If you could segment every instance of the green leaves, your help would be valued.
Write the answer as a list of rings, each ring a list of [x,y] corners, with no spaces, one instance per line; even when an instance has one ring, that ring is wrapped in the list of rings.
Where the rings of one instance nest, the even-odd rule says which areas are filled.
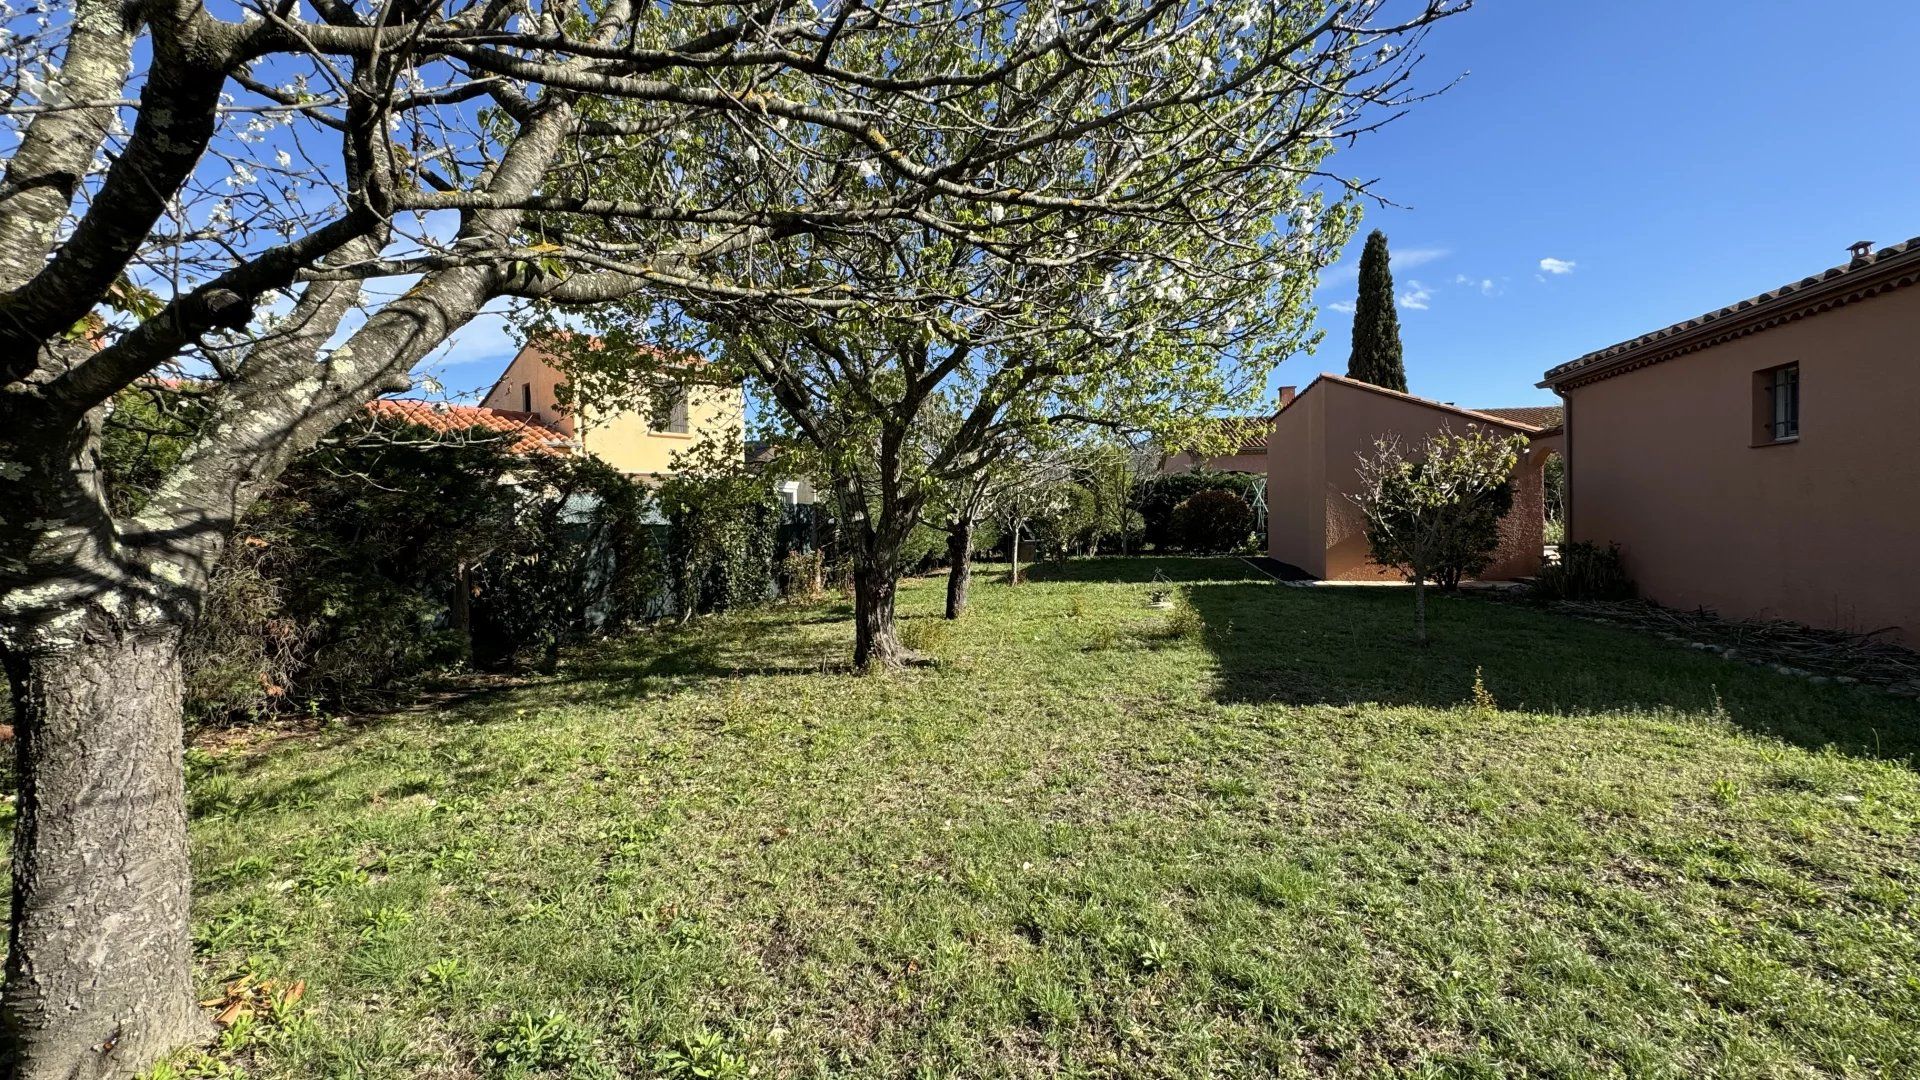
[[[1499,522],[1512,506],[1511,477],[1528,442],[1524,435],[1497,437],[1475,426],[1462,436],[1447,430],[1427,436],[1411,456],[1406,453],[1396,438],[1377,440],[1374,452],[1362,457],[1358,471],[1360,488],[1351,498],[1365,518],[1371,558],[1384,565],[1402,568],[1414,582],[1436,581],[1448,587],[1486,567],[1499,540]]]

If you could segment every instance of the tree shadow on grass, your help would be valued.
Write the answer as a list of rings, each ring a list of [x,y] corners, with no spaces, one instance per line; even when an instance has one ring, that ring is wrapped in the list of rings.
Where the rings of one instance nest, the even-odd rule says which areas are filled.
[[[1451,707],[1469,699],[1477,670],[1503,710],[1557,714],[1674,710],[1702,715],[1722,709],[1741,727],[1806,748],[1832,747],[1850,754],[1920,764],[1920,705],[1867,687],[1819,684],[1674,645],[1651,636],[1570,618],[1519,604],[1430,593],[1429,642],[1413,641],[1413,595],[1403,588],[1323,586],[1293,589],[1268,582],[1200,582],[1187,586],[1186,595],[1207,624],[1206,640],[1218,663],[1216,699],[1225,703],[1356,704]]]
[[[1260,571],[1239,556],[1137,556],[1133,557],[1091,557],[1036,563],[1024,571],[1029,582],[1059,582],[1150,583],[1158,577],[1172,582],[1249,581],[1269,580]]]
[[[711,680],[756,676],[843,674],[851,672],[851,607],[841,602],[799,609],[764,609],[745,620],[695,621],[682,626],[664,626],[616,640],[571,658],[563,682],[573,685],[568,694],[573,700],[598,703],[642,697]]]

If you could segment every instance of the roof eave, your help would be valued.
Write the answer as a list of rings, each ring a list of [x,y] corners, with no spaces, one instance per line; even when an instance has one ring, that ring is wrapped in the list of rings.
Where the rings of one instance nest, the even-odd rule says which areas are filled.
[[[1543,430],[1536,425],[1485,414],[1474,410],[1401,391],[1394,390],[1330,372],[1323,372],[1317,376],[1279,411],[1290,408],[1320,383],[1328,381],[1467,418],[1474,421],[1510,429],[1521,434],[1532,436]]]
[[[1814,313],[1849,293],[1862,292],[1864,297],[1915,282],[1915,271],[1920,268],[1920,245],[1911,241],[1886,250],[1868,263],[1831,268],[1816,275],[1668,327],[1593,352],[1548,370],[1535,387],[1559,392],[1571,383],[1596,381],[1623,368],[1671,358],[1723,340],[1764,329],[1766,324],[1788,312]]]

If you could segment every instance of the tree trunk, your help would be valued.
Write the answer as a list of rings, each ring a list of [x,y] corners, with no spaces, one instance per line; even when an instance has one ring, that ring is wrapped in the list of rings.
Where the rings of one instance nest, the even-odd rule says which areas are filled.
[[[187,821],[182,764],[182,683],[176,628],[92,640],[58,651],[8,655],[6,664],[16,712],[19,800],[14,842],[11,936],[0,1016],[7,1076],[16,1080],[130,1077],[170,1050],[211,1034],[192,994]]]
[[[474,663],[476,655],[473,638],[471,568],[467,563],[461,563],[456,569],[451,591],[449,614],[450,627],[466,647],[468,664]]]
[[[1428,641],[1427,628],[1427,606],[1426,585],[1424,577],[1416,576],[1413,582],[1416,594],[1416,641],[1423,644]]]
[[[856,640],[854,658],[855,668],[864,671],[900,667],[907,661],[907,653],[898,640],[895,618],[896,577],[886,566],[863,552],[857,559],[854,571]]]
[[[945,616],[949,620],[957,619],[964,613],[968,602],[972,571],[971,562],[974,522],[965,518],[949,522],[948,553],[950,561]]]
[[[1019,585],[1021,580],[1020,536],[1024,521],[1016,520],[1011,531],[1009,545],[1010,561],[1009,585]]]

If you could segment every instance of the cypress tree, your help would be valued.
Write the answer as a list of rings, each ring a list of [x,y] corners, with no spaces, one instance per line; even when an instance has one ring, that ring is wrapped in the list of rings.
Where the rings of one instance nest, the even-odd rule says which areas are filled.
[[[1348,377],[1405,393],[1407,388],[1386,235],[1377,228],[1368,236],[1359,266],[1358,287]]]

